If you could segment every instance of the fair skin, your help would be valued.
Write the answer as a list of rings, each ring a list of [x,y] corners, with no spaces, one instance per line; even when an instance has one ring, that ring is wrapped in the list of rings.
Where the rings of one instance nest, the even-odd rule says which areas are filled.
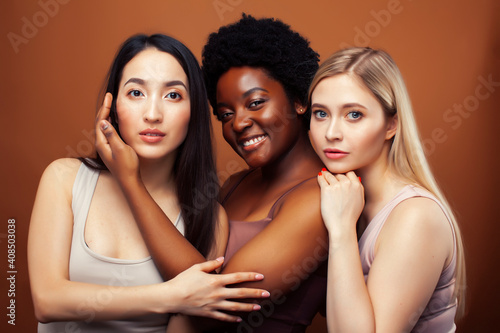
[[[112,320],[152,313],[180,313],[205,316],[223,320],[235,321],[238,317],[226,315],[218,310],[252,310],[255,306],[226,300],[231,299],[263,297],[264,290],[236,288],[225,288],[229,284],[263,279],[262,275],[254,273],[242,273],[223,275],[206,274],[220,268],[224,259],[214,260],[194,266],[168,282],[142,286],[106,286],[69,280],[69,263],[73,229],[72,192],[75,179],[81,164],[77,159],[60,159],[48,166],[41,179],[33,209],[28,240],[28,259],[31,287],[36,317],[41,322],[59,321]],[[176,155],[176,150],[186,136],[190,112],[187,78],[179,64],[170,54],[153,49],[148,49],[139,53],[124,68],[117,99],[117,109],[120,129],[127,141],[137,152],[136,158],[141,162],[140,174],[144,185],[160,209],[174,222],[179,214],[179,204],[173,187],[172,170]],[[99,176],[86,221],[84,239],[90,250],[102,256],[127,260],[142,259],[150,255],[128,203],[118,183],[110,173],[103,171]],[[221,208],[219,218],[220,229],[216,236],[221,238],[212,251],[214,257],[223,253],[227,236],[227,220]],[[104,306],[98,302],[100,295],[109,294],[110,288],[113,294]],[[108,94],[105,103],[108,113],[111,98]],[[98,141],[105,142],[104,135],[98,130]],[[100,116],[107,118],[107,114],[101,110]]]
[[[312,94],[311,139],[320,157],[329,171],[322,171],[317,178],[321,188],[321,211],[330,239],[328,270],[327,318],[329,332],[409,332],[429,301],[442,271],[450,262],[453,252],[453,237],[449,222],[438,204],[428,198],[411,198],[402,202],[391,212],[376,241],[374,260],[365,283],[358,248],[358,239],[373,218],[405,185],[389,170],[387,157],[391,146],[391,139],[397,131],[397,116],[387,116],[372,92],[353,75],[339,74],[319,81]]]
[[[301,269],[303,262],[326,252],[321,245],[327,238],[327,233],[322,221],[319,206],[319,189],[313,178],[322,164],[314,152],[298,115],[305,112],[305,108],[297,103],[291,105],[281,84],[262,70],[245,67],[231,69],[219,79],[217,100],[221,103],[217,113],[224,114],[223,125],[224,137],[252,168],[260,168],[244,180],[226,203],[230,217],[238,220],[251,221],[264,218],[275,201],[292,186],[311,178],[289,194],[277,210],[272,222],[249,242],[240,248],[223,269],[223,273],[253,270],[261,271],[267,278],[251,285],[269,290],[272,296],[279,298],[298,285],[308,274]],[[166,237],[174,236],[173,232],[165,231],[168,225],[160,222],[162,213],[146,215],[146,211],[152,211],[154,207],[144,208],[148,201],[146,196],[141,194],[135,171],[137,167],[132,150],[117,139],[116,134],[109,127],[106,133],[111,150],[116,157],[114,161],[106,158],[106,164],[111,163],[113,172],[130,201],[144,204],[134,206],[137,214],[143,213],[144,218],[138,220],[144,235],[150,244],[164,245],[169,243],[156,235],[160,232]],[[177,265],[179,260],[175,257],[167,258],[157,261],[159,266]],[[221,192],[221,198],[240,176],[236,175],[228,180]],[[198,260],[199,254],[188,249],[182,253],[191,253],[191,262]],[[157,254],[168,254],[173,252],[158,249]]]

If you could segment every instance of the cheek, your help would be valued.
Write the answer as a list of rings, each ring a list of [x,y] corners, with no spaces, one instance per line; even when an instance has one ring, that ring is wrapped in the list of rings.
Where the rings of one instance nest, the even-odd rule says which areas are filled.
[[[310,124],[310,138],[313,145],[316,146],[320,144],[325,137],[325,129],[318,122],[314,121],[313,120]]]

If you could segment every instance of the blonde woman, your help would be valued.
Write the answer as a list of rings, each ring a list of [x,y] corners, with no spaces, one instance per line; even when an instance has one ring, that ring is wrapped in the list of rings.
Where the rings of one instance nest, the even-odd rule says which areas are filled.
[[[455,316],[461,312],[465,282],[465,271],[463,249],[460,231],[449,205],[437,185],[423,153],[408,94],[401,75],[395,63],[387,53],[369,48],[352,48],[336,52],[321,65],[310,87],[311,115],[311,139],[318,154],[328,170],[319,173],[318,180],[321,190],[321,211],[329,236],[327,315],[329,332],[455,332]]]

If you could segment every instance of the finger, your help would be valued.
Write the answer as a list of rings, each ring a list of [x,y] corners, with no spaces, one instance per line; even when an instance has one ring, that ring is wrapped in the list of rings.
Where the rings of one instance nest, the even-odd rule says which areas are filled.
[[[220,312],[216,311],[212,311],[202,314],[203,315],[209,318],[216,319],[220,321],[231,322],[240,322],[242,321],[241,317],[235,316]]]
[[[345,175],[350,181],[355,182],[360,182],[360,178],[356,175],[354,171],[350,171]]]
[[[339,182],[343,182],[342,183],[350,181],[349,180],[349,178],[344,174],[337,174],[333,177]]]
[[[222,266],[222,265],[224,261],[224,257],[220,257],[214,260],[210,260],[199,264],[193,265],[195,266],[199,269],[204,272],[209,273],[213,271]]]
[[[263,289],[249,288],[226,288],[221,296],[225,299],[236,299],[259,298],[266,298],[270,296],[269,292]]]
[[[101,120],[108,119],[110,113],[110,109],[112,104],[112,98],[113,100],[112,94],[108,92],[107,94],[106,92],[101,108],[100,108],[96,118],[96,123],[99,123]]]
[[[332,174],[329,172],[323,172],[323,175],[326,181],[329,185],[333,185],[338,182],[337,178]]]
[[[325,172],[326,171],[321,171],[318,175],[317,179],[319,184],[320,188],[322,188],[329,185],[329,184],[325,178],[324,174]]]
[[[213,309],[220,311],[244,312],[258,311],[262,308],[259,304],[240,302],[226,300],[222,300],[222,301],[215,303],[211,305]]]
[[[97,151],[101,157],[103,157],[107,159],[111,158],[111,153],[112,155],[111,149],[110,149],[108,140],[105,135],[102,131],[102,128],[106,127],[106,128],[110,126],[110,124],[104,120],[100,121],[102,122],[96,124],[96,142],[95,144]]]
[[[101,120],[100,123],[100,130],[105,137],[107,142],[109,143],[111,150],[116,150],[122,148],[125,144],[121,138],[120,138],[115,129],[107,120]]]
[[[258,273],[252,272],[237,272],[239,273],[220,274],[218,277],[223,285],[238,284],[236,283],[246,282],[259,281],[263,279],[264,277],[263,275]]]

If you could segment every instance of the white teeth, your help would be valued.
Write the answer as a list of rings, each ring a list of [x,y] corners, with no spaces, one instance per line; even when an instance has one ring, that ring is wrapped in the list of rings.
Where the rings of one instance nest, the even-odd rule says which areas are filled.
[[[149,133],[144,134],[147,136],[159,136],[159,134]]]
[[[256,138],[252,139],[251,139],[247,141],[243,142],[243,146],[246,147],[256,143],[260,142],[265,139],[265,136],[263,135]]]

